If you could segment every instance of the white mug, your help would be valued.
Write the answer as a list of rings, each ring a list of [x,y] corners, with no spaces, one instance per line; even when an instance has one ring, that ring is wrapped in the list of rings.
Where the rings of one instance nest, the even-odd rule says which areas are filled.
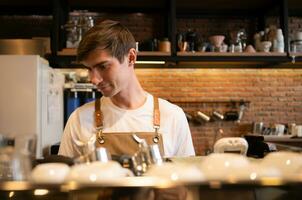
[[[302,125],[297,125],[293,128],[293,132],[292,135],[299,137],[302,137]]]
[[[276,135],[279,136],[283,136],[284,135],[285,125],[281,124],[275,124],[276,131]]]

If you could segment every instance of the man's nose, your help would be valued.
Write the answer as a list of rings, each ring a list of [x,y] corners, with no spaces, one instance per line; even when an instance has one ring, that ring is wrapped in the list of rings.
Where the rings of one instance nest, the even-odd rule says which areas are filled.
[[[95,85],[97,85],[101,82],[102,82],[103,79],[102,78],[97,72],[93,71],[90,73],[90,78],[92,83]]]

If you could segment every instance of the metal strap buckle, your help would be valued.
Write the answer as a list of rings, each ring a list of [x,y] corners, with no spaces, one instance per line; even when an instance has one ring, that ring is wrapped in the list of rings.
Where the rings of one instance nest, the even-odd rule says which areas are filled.
[[[160,139],[158,135],[157,134],[154,138],[153,136],[153,142],[157,144],[158,143]]]
[[[104,144],[105,142],[105,136],[103,134],[102,129],[100,130],[98,130],[97,137],[97,139],[100,144]]]
[[[153,142],[157,144],[158,143],[160,139],[158,129],[159,131],[159,126],[158,125],[154,125],[155,133],[156,134],[153,138]]]

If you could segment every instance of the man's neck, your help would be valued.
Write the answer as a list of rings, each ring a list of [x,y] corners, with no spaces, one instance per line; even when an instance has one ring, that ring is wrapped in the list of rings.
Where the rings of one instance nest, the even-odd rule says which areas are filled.
[[[143,89],[139,83],[138,83],[133,87],[127,88],[127,90],[122,91],[113,97],[110,98],[112,102],[112,103],[121,108],[126,109],[136,109],[140,107],[146,102],[147,96],[146,92]]]

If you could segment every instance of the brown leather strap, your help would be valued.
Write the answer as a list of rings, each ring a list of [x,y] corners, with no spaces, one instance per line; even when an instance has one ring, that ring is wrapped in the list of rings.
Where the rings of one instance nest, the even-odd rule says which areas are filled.
[[[154,128],[155,126],[158,130],[160,126],[160,116],[159,105],[159,101],[157,97],[155,97],[153,98],[154,106],[154,111],[153,120]]]
[[[97,98],[95,102],[95,125],[97,130],[103,129],[103,116],[101,110],[100,98]]]
[[[97,130],[103,129],[103,113],[101,111],[101,107],[100,98],[97,98],[95,102],[95,125]],[[157,97],[153,97],[154,108],[153,117],[153,124],[155,129],[158,130],[160,126],[160,116],[159,105],[159,101]]]

